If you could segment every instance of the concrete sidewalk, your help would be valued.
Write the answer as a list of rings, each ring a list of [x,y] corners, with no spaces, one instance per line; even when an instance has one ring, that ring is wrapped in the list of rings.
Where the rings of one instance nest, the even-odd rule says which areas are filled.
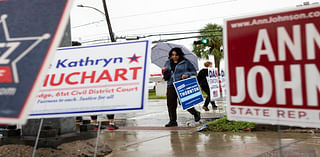
[[[150,100],[146,109],[142,112],[116,115],[116,123],[120,126],[119,130],[113,131],[103,130],[100,135],[100,140],[105,142],[111,147],[113,151],[108,157],[181,157],[194,157],[198,156],[203,157],[221,156],[226,157],[247,157],[256,156],[267,157],[280,156],[278,134],[277,132],[256,132],[234,133],[230,132],[226,133],[207,132],[209,133],[196,132],[196,126],[202,125],[199,123],[195,123],[192,115],[185,111],[183,111],[179,105],[177,110],[179,126],[169,128],[163,127],[168,121],[168,116],[165,98],[164,99]],[[282,155],[288,157],[315,157],[320,156],[320,137],[309,133],[281,133]],[[217,101],[219,110],[206,112],[201,109],[201,105],[195,107],[200,111],[202,118],[201,122],[204,123],[213,119],[225,116],[225,101]]]
[[[201,133],[197,132],[193,129],[189,130],[181,130],[177,131],[164,130],[160,131],[154,130],[135,130],[103,131],[100,140],[104,141],[112,148],[113,152],[106,157],[179,157],[236,157],[251,157],[255,156],[264,157],[273,157],[280,156],[278,138],[278,134],[273,132],[236,133],[217,133],[213,132],[207,133]],[[315,157],[320,156],[320,137],[309,134],[297,133],[286,133],[281,135],[282,151],[283,156],[288,157]]]
[[[166,99],[149,99],[144,111],[140,112],[130,113],[116,114],[115,118],[118,125],[122,127],[139,126],[158,127],[162,127],[169,122],[169,119],[166,102]],[[210,111],[205,111],[201,108],[203,104],[196,105],[195,108],[202,113],[201,114],[202,119],[200,123],[203,123],[209,120],[216,119],[222,117],[226,114],[225,111],[225,105],[226,107],[225,101],[216,101],[217,107],[218,105],[218,110],[213,111],[211,105],[209,105]],[[179,126],[184,127],[190,127],[199,126],[199,123],[195,123],[193,115],[186,111],[183,111],[182,107],[178,104],[177,111],[177,121]]]

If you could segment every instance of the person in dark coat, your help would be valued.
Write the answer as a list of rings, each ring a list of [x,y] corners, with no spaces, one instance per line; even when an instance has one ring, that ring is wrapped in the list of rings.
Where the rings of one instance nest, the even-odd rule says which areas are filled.
[[[216,110],[217,108],[216,103],[215,105],[215,101],[210,101],[210,92],[209,86],[207,81],[208,73],[208,68],[211,68],[212,66],[212,62],[208,61],[204,63],[205,68],[201,69],[198,74],[197,77],[198,82],[201,88],[207,95],[206,100],[205,98],[205,102],[202,108],[206,111],[209,111],[208,104],[209,106],[209,101],[211,104],[213,109]]]
[[[179,81],[196,75],[196,70],[192,64],[191,62],[184,58],[184,54],[180,48],[174,48],[170,50],[169,55],[169,60],[167,60],[164,66],[162,69],[163,73],[167,76],[164,77],[167,82],[167,105],[168,109],[169,117],[170,120],[168,124],[165,125],[165,127],[171,127],[178,126],[177,121],[177,116],[176,112],[177,106],[177,99],[178,97],[176,91],[174,87],[173,82]],[[201,117],[200,116],[200,112],[198,111],[193,107],[187,110],[187,111],[193,115],[196,122],[200,121]]]

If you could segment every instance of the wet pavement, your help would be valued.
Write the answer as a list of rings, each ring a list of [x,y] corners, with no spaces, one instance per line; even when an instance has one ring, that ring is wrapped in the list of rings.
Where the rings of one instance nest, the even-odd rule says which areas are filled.
[[[145,110],[140,112],[120,114],[116,114],[115,118],[118,125],[122,127],[122,126],[126,127],[137,126],[159,127],[163,127],[169,120],[166,103],[166,99],[149,99],[147,104]],[[218,110],[213,111],[211,105],[209,105],[210,111],[205,112],[200,104],[194,107],[201,112],[202,119],[200,123],[195,123],[193,119],[195,118],[187,111],[183,111],[181,106],[178,104],[177,113],[177,121],[179,126],[184,127],[190,126],[191,127],[197,126],[201,123],[222,117],[225,115],[225,101],[220,101],[216,101],[217,107],[218,105]]]
[[[320,156],[320,135],[309,133],[281,133],[281,142],[282,150],[279,149],[279,134],[276,132],[251,132],[235,133],[229,132],[225,133],[209,132],[196,132],[197,128],[200,124],[193,122],[193,116],[187,112],[178,107],[178,121],[179,127],[166,128],[162,126],[168,122],[168,115],[165,100],[158,100],[149,100],[148,108],[144,111],[139,113],[119,114],[116,115],[116,123],[120,125],[120,129],[115,131],[102,130],[100,136],[100,140],[105,142],[112,148],[113,152],[106,157],[161,157],[165,156],[174,157],[193,157],[197,156],[204,157],[210,156],[237,157],[276,157],[281,155],[288,157],[315,157]],[[202,119],[202,123],[223,116],[225,103],[224,101],[217,102],[219,110],[207,112],[201,110]],[[200,111],[200,106],[195,107]]]
[[[193,130],[185,131],[162,131],[148,130],[120,131],[106,131],[101,134],[101,140],[104,141],[112,148],[113,152],[106,157],[151,157],[170,157],[194,157],[198,156],[203,157],[220,156],[227,157],[252,157],[257,156],[261,157],[280,156],[279,150],[278,135],[277,133],[270,132],[240,133],[216,133],[212,132],[208,133],[200,133]],[[290,157],[296,156],[311,157],[316,157],[320,155],[320,137],[309,134],[297,133],[284,133],[281,138],[282,152],[283,156]]]
[[[147,109],[141,112],[116,114],[116,124],[120,126],[119,130],[110,131],[106,129],[101,130],[99,141],[98,151],[99,156],[107,153],[106,157],[320,157],[320,134],[314,134],[313,132],[305,133],[282,132],[280,135],[276,132],[243,132],[239,133],[227,132],[197,132],[197,128],[203,123],[221,117],[225,116],[225,101],[217,101],[218,110],[206,112],[201,109],[201,105],[196,106],[197,110],[201,111],[202,118],[200,123],[195,123],[192,115],[178,107],[177,111],[179,127],[163,127],[169,121],[165,99],[148,100]],[[76,141],[69,143],[65,143],[54,149],[50,148],[41,148],[37,150],[39,156],[93,156],[95,143],[95,137],[87,140]],[[7,145],[0,147],[0,157],[13,156],[31,156],[33,146],[16,145]],[[113,151],[108,155],[110,148]],[[282,140],[279,142],[279,135]],[[90,133],[97,134],[94,131]],[[279,148],[281,142],[281,150]]]

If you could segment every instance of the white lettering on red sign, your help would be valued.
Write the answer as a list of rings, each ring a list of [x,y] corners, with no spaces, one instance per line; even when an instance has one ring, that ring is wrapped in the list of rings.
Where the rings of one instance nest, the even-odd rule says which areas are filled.
[[[247,75],[245,72],[245,66],[240,66],[236,67],[237,87],[237,96],[231,96],[231,102],[240,103],[246,98],[245,92],[247,91],[251,100],[258,104],[265,104],[272,98],[272,92],[276,92],[276,105],[286,105],[286,97],[285,90],[290,89],[292,94],[292,103],[297,106],[301,106],[304,98],[302,92],[302,88],[301,77],[305,77],[307,81],[305,85],[308,97],[307,98],[307,106],[318,106],[318,93],[320,90],[320,74],[319,70],[315,64],[306,64],[302,67],[298,64],[290,64],[290,81],[285,81],[284,76],[284,65],[274,65],[274,75],[272,76],[267,68],[261,65],[252,66]],[[290,53],[293,59],[298,61],[302,59],[301,35],[300,26],[295,24],[292,28],[293,32],[293,40],[289,35],[286,29],[282,27],[277,28],[278,54],[278,61],[286,61],[286,52],[285,47],[288,47]],[[261,57],[266,57],[270,63],[277,61],[268,33],[266,29],[260,29],[258,35],[253,60],[253,62],[260,62]],[[320,34],[314,24],[306,24],[305,29],[306,34],[305,38],[308,46],[307,53],[307,60],[312,60],[316,58],[315,45],[320,46]],[[263,90],[262,95],[258,95],[256,84],[255,84],[258,75],[262,76],[262,86]],[[275,89],[271,88],[273,83],[275,83]],[[302,68],[304,68],[304,75],[302,72]],[[247,78],[247,82],[245,82],[245,77]],[[309,80],[308,78],[315,78]],[[247,88],[244,86],[247,85]]]

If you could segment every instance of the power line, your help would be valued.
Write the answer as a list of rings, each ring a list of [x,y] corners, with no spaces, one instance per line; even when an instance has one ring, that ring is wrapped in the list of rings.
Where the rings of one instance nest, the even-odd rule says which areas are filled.
[[[118,35],[118,39],[120,37],[121,39],[121,37],[123,38],[127,36],[138,36],[145,37],[160,36],[173,35],[190,34],[200,33],[199,30],[184,30],[182,31],[172,31],[168,32],[154,33],[150,33],[136,34],[120,35]],[[106,36],[106,33],[101,33],[97,34],[94,34],[83,36],[80,37],[89,37],[87,38],[91,37],[102,36],[100,35]],[[212,32],[210,31],[214,32],[217,31],[217,32],[221,30],[209,30],[206,32]]]
[[[120,32],[124,32],[128,31],[127,32],[139,30],[143,30],[155,28],[164,27],[174,25],[179,25],[188,23],[192,23],[202,21],[207,21],[211,19],[216,19],[228,17],[229,16],[220,16],[218,17],[208,18],[196,20],[190,20],[177,23],[166,24],[164,25],[159,25],[147,27],[143,27],[131,29],[121,30],[123,31],[117,31]],[[74,28],[76,27],[71,27]]]
[[[184,37],[176,38],[172,38],[164,39],[156,41],[151,42],[153,43],[164,42],[171,41],[187,39],[193,38],[206,37],[217,36],[221,36],[221,34],[219,34],[217,35],[200,35]],[[155,36],[159,36],[164,35],[162,36],[170,35],[174,35],[189,34],[200,33],[199,31],[195,32],[196,31],[192,32],[186,32],[170,33],[158,34],[154,34],[144,35],[139,38],[145,38]],[[108,38],[104,38],[106,39],[98,39],[94,40],[84,41],[81,43],[90,43],[95,42],[111,40]],[[219,33],[222,31],[217,29],[218,30],[214,30],[204,31],[208,33],[211,32],[219,32]],[[116,37],[116,39],[127,39],[124,37]]]
[[[199,35],[197,36],[191,36],[187,37],[175,38],[166,39],[155,41],[152,42],[152,43],[165,42],[179,40],[187,39],[194,38],[206,37],[210,37],[214,35]]]
[[[177,25],[181,24],[192,23],[200,21],[208,21],[206,20],[210,19],[225,18],[227,16],[221,16],[219,17],[209,18],[197,20],[191,20],[178,23],[167,24],[165,25],[160,25],[148,27],[142,27],[133,29],[129,29],[120,31],[118,32],[124,32],[129,31],[129,32],[131,31],[142,30],[156,28],[160,27],[164,27],[172,25]],[[96,34],[99,35],[101,34]]]
[[[170,12],[180,10],[195,8],[202,7],[207,7],[207,6],[220,4],[227,3],[235,1],[238,1],[236,0],[227,0],[225,1],[217,2],[204,4],[193,6],[178,8],[163,10],[156,11],[143,13],[130,15],[122,16],[120,16],[112,18],[113,20],[125,18],[139,16],[155,14],[157,14],[165,12]],[[103,21],[105,20],[98,20],[100,21],[96,21],[80,25],[72,27],[73,28],[77,28],[93,24],[102,22]]]
[[[208,7],[208,6],[220,4],[227,3],[235,1],[238,1],[236,0],[225,0],[227,1],[222,1],[218,2],[210,3],[198,5],[186,7],[177,8],[162,10],[150,12],[136,14],[123,16],[114,17],[114,19],[119,19],[131,17],[147,15],[163,13],[164,12],[169,12],[181,10],[196,8],[203,7]]]
[[[175,35],[192,34],[200,33],[200,31],[198,30],[186,30],[182,31],[174,31],[158,33],[149,33],[139,34],[135,34],[121,35],[117,36],[117,39],[125,39],[125,37],[129,37],[138,36],[142,38],[144,38],[156,36],[162,36]],[[82,37],[86,37],[90,38],[103,35],[103,36],[107,36],[106,33],[98,33],[100,34],[95,34],[84,36],[80,36]],[[214,32],[212,33],[217,32],[221,32],[222,30],[217,29],[215,30],[209,30],[205,31],[207,33]]]
[[[179,32],[163,33],[157,33],[151,34],[151,33],[143,35],[134,35],[118,36],[115,38],[119,39],[126,39],[128,37],[146,38],[150,37],[159,36],[172,36],[176,35],[193,34],[200,33],[200,31],[181,31],[183,32]],[[215,30],[208,30],[204,32],[206,33],[219,33],[223,30],[217,29]],[[104,39],[98,39],[83,41],[83,43],[90,42],[105,40],[111,40],[108,38]],[[104,35],[105,37],[105,34],[96,34],[95,36],[100,35]]]
[[[86,26],[98,23],[106,21],[104,20],[98,20],[100,21],[95,21],[88,23],[76,26],[72,27],[73,28],[77,28]]]
[[[196,30],[194,29],[190,30],[183,30],[175,31],[163,32],[149,33],[151,32],[147,33],[140,34],[142,33],[138,34],[131,34],[127,36],[141,36],[148,35],[157,34],[161,34],[162,35],[163,34],[174,33],[189,32],[199,32],[199,31],[197,28]]]
[[[160,25],[148,27],[142,27],[133,29],[129,29],[120,31],[119,32],[131,31],[140,30],[150,29],[154,28],[163,27],[174,25],[184,24],[188,23],[192,23],[201,21],[205,21],[213,19],[216,19],[229,17],[238,16],[240,14],[252,14],[256,12],[241,12],[243,13],[229,15],[227,16],[221,16],[210,18],[201,19],[197,20],[191,20],[177,23],[173,23],[164,25]],[[74,28],[78,26],[73,26],[75,27],[71,27]],[[83,26],[87,25],[89,24],[85,24]],[[95,23],[93,22],[92,22],[93,24]],[[83,25],[79,26],[80,27]],[[101,21],[103,21],[102,19]]]
[[[104,43],[106,43],[106,41],[111,41],[110,38],[106,38],[104,39],[99,39],[86,41],[82,41],[81,43],[90,43],[94,42],[105,41]]]
[[[188,23],[192,23],[202,21],[206,21],[211,19],[215,19],[227,17],[225,16],[221,16],[219,17],[210,18],[195,20],[190,20],[177,23],[166,24],[164,25],[159,25],[147,27],[143,27],[131,29],[122,30],[121,32],[131,31],[142,30],[150,29],[155,28],[164,27],[174,25],[179,25]]]
[[[108,34],[106,33],[96,33],[98,34],[94,34],[82,35],[81,38],[88,38],[92,37],[103,36],[101,35],[105,36],[108,36]]]
[[[166,42],[170,41],[181,40],[193,38],[205,37],[220,36],[222,35],[198,35],[196,36],[183,37],[179,38],[172,38],[164,39],[151,42],[153,43]],[[83,42],[81,43],[85,43],[98,42],[98,43],[95,44],[102,43],[107,43],[106,40],[111,40],[109,39],[98,39],[96,40],[95,40]],[[100,41],[105,41],[103,42],[99,42]]]
[[[142,35],[138,35],[142,38],[144,38],[156,36],[167,36],[171,35],[169,36],[176,35],[190,34],[203,33],[199,31],[191,31],[189,32],[182,32],[170,33],[166,33],[152,34]],[[216,33],[214,32],[219,33],[223,30],[217,29],[216,30],[212,30],[204,31],[204,33]],[[121,39],[121,36],[120,37]]]
[[[108,42],[101,40],[101,42],[96,42],[93,44],[100,44],[111,43],[109,42]],[[87,42],[85,43],[89,43],[91,42]]]

